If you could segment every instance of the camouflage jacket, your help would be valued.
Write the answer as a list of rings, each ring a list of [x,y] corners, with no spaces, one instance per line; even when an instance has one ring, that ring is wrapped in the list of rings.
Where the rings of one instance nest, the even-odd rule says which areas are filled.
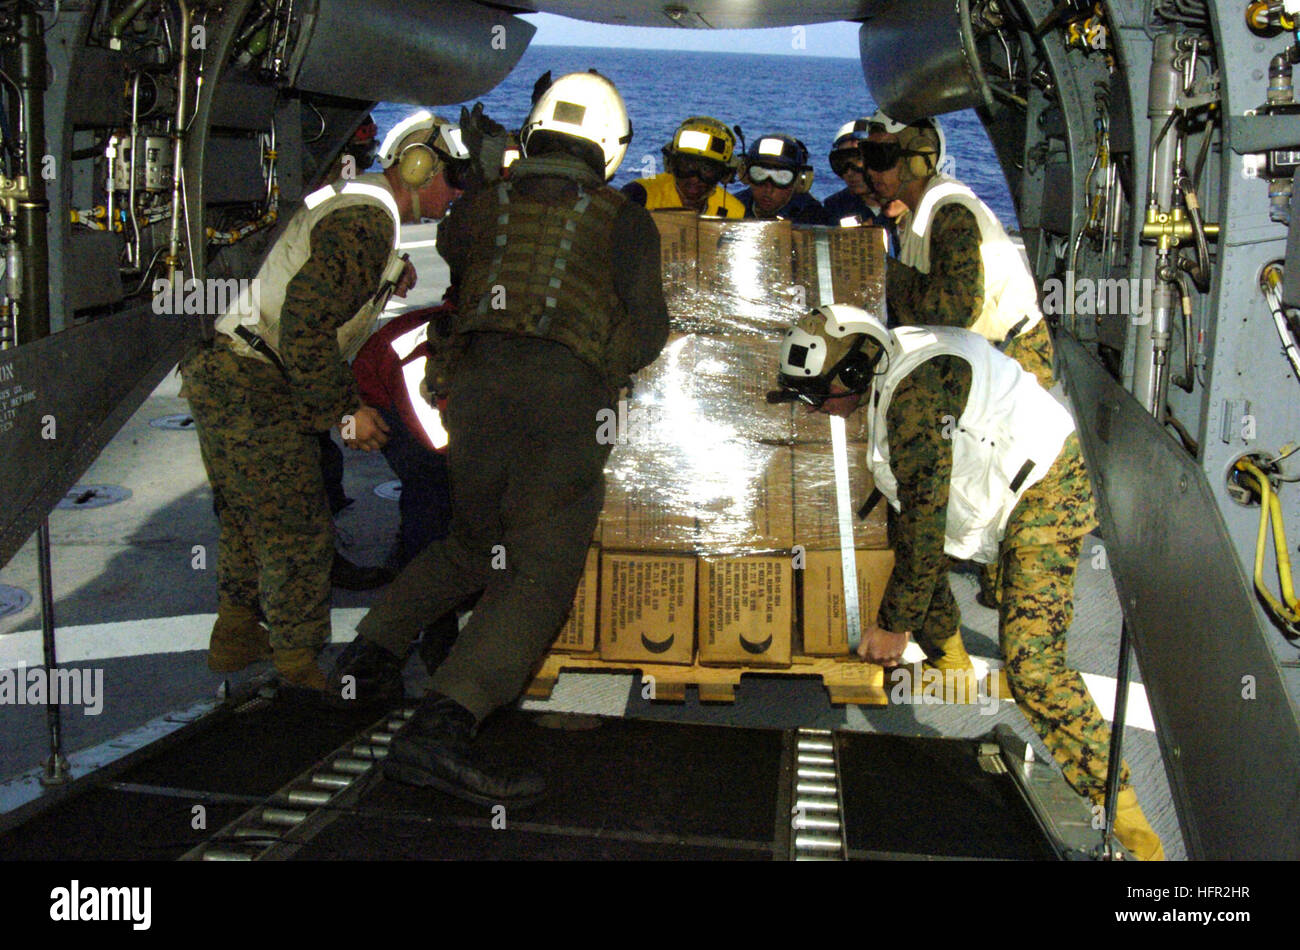
[[[891,325],[939,325],[968,328],[976,321],[983,305],[984,277],[980,249],[980,231],[974,215],[960,204],[948,203],[935,212],[930,241],[931,273],[925,274],[891,257],[887,262],[887,299]]]
[[[981,236],[975,216],[960,204],[950,203],[939,208],[935,214],[930,247],[931,273],[925,274],[891,257],[887,262],[887,300],[890,325],[939,325],[969,329],[978,319],[984,303],[984,271],[980,250]],[[1004,351],[1048,389],[1053,385],[1053,351],[1046,320],[1041,320],[1035,327],[1010,341]]]
[[[289,378],[290,410],[304,430],[324,431],[338,424],[342,416],[356,411],[361,405],[353,373],[340,355],[337,332],[378,289],[391,247],[392,218],[379,208],[351,207],[329,214],[311,232],[312,255],[290,281],[281,313],[281,356]]]
[[[899,384],[885,416],[892,469],[897,479],[900,510],[890,521],[890,539],[897,560],[880,609],[878,625],[893,632],[920,631],[938,586],[948,583],[949,562],[944,546],[953,455],[951,441],[945,435],[962,415],[971,391],[970,365],[955,356],[940,356],[921,365]],[[1092,494],[1076,435],[1071,435],[1050,472],[1024,495],[1011,516],[1002,547],[1055,543],[1084,536],[1096,524]]]

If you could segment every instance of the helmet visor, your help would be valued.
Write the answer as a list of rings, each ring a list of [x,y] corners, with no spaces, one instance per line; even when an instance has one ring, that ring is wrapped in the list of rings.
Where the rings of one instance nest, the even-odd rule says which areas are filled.
[[[863,160],[860,150],[855,146],[851,148],[837,150],[830,153],[829,158],[831,168],[836,175],[842,177],[851,169],[862,173],[864,166]]]
[[[862,160],[867,169],[878,172],[883,172],[892,169],[899,161],[903,154],[903,150],[899,142],[862,141],[859,146]]]
[[[748,175],[752,183],[756,184],[769,182],[780,188],[790,187],[794,182],[796,174],[793,170],[786,168],[772,168],[761,165],[751,165],[748,170]]]
[[[897,165],[900,159],[905,156],[926,156],[932,153],[910,149],[905,149],[897,142],[882,142],[862,141],[859,147],[863,161],[867,169],[878,172],[885,172]]]

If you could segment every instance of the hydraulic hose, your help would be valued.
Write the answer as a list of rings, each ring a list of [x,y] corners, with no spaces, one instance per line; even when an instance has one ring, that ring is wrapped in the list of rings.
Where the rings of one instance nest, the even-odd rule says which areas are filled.
[[[1203,221],[1201,217],[1198,197],[1191,178],[1184,174],[1179,180],[1195,240],[1197,259],[1194,264],[1184,262],[1183,258],[1179,257],[1179,268],[1190,275],[1197,289],[1204,294],[1209,288],[1211,270],[1207,238]]]
[[[1175,378],[1171,381],[1190,394],[1194,389],[1195,371],[1193,340],[1196,335],[1193,324],[1193,306],[1190,292],[1187,286],[1189,275],[1176,270],[1169,282],[1178,289],[1182,319],[1184,342],[1184,365],[1186,374],[1184,378]]]
[[[1235,468],[1251,477],[1256,483],[1261,499],[1261,511],[1259,531],[1257,537],[1254,573],[1254,583],[1259,594],[1277,618],[1290,625],[1300,624],[1300,602],[1296,597],[1292,581],[1292,574],[1280,502],[1271,488],[1268,478],[1256,465],[1243,458],[1236,463]],[[1272,524],[1273,537],[1281,594],[1285,603],[1279,602],[1267,588],[1263,578],[1264,558],[1270,520]]]
[[[1264,268],[1261,277],[1261,287],[1271,312],[1285,352],[1298,380],[1300,380],[1300,355],[1283,311],[1279,288],[1282,276],[1282,268],[1276,263],[1271,263]]]

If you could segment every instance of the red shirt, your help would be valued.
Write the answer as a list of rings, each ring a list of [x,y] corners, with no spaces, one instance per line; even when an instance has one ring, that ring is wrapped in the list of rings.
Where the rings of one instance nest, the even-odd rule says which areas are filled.
[[[440,411],[445,407],[445,400],[439,400],[438,411],[434,411],[419,394],[419,383],[423,379],[425,362],[429,354],[426,337],[429,320],[452,306],[445,303],[439,306],[408,311],[393,319],[370,336],[354,360],[352,368],[363,403],[379,409],[396,408],[404,424],[428,449],[442,453],[446,451],[447,435],[441,423]]]

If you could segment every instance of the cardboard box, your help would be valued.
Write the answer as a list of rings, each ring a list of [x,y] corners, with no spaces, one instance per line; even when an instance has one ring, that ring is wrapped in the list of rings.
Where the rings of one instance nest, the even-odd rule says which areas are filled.
[[[844,655],[848,653],[847,624],[844,611],[844,587],[840,551],[806,553],[802,582],[802,651],[809,655]],[[858,575],[858,597],[862,627],[874,624],[894,563],[893,550],[855,552]]]
[[[606,551],[601,554],[599,637],[601,659],[618,661],[691,664],[694,653],[694,642],[696,562],[695,557],[614,553]]]
[[[720,441],[709,437],[685,437],[679,441],[652,446],[633,444],[616,446],[606,466],[601,542],[604,548],[623,551],[732,554],[789,549],[794,542],[790,447],[732,439]]]
[[[885,271],[889,239],[884,228],[872,226],[850,228],[839,228],[831,240],[831,260],[834,285],[835,301],[860,307],[885,322]]]
[[[660,210],[650,212],[660,234],[661,268],[665,298],[669,301],[669,312],[673,313],[673,299],[691,293],[698,289],[697,272],[699,251],[698,234],[699,216],[694,212],[682,210]]]
[[[794,542],[809,550],[839,549],[841,542],[838,524],[838,511],[832,447],[828,445],[795,445],[791,450],[793,474]],[[866,463],[867,445],[850,442],[848,446],[850,497],[855,548],[876,550],[889,548],[887,529],[887,502],[882,497],[866,520],[858,519],[858,511],[873,492],[874,483]]]
[[[720,333],[784,331],[802,314],[804,299],[792,291],[792,229],[789,221],[737,221],[714,218],[701,218],[699,224],[698,304],[695,328]]]
[[[601,547],[627,551],[695,553],[698,533],[695,508],[689,494],[693,456],[689,443],[680,446],[675,437],[660,434],[645,441],[628,442],[614,446],[605,466],[605,496],[601,516]]]
[[[593,545],[588,551],[581,580],[576,591],[572,610],[552,647],[555,652],[591,653],[596,647],[599,570],[599,549]]]
[[[885,322],[885,264],[887,252],[887,235],[883,228],[871,226],[853,228],[797,227],[793,228],[791,282],[805,294],[810,309],[825,301],[858,306]],[[827,257],[832,277],[832,285],[829,289],[821,288],[817,260],[818,238],[826,240]]]
[[[619,447],[629,445],[645,448],[677,444],[682,441],[682,433],[693,426],[694,404],[683,396],[695,383],[694,335],[673,332],[657,358],[632,376],[630,389],[622,395],[616,409],[615,433]],[[597,435],[602,439],[610,435],[610,426]]]
[[[698,526],[691,505],[673,500],[670,484],[664,485],[664,473],[649,478],[644,470],[631,479],[612,478],[607,470],[605,500],[602,512],[601,545],[607,549],[630,551],[695,553],[698,542]]]
[[[789,404],[767,404],[766,393],[774,388],[780,350],[779,338],[719,336],[673,333],[657,360],[634,375],[626,404],[618,408],[617,433],[630,442],[649,445],[692,444],[739,438],[786,444],[793,440],[793,413]]]
[[[810,411],[806,405],[795,403],[793,407],[793,420],[794,440],[796,444],[820,444],[829,445],[832,439],[829,414]],[[865,443],[869,441],[870,414],[863,405],[845,419],[845,431],[849,442]]]
[[[789,447],[737,441],[702,446],[699,455],[699,464],[692,474],[690,488],[694,501],[698,525],[698,550],[704,554],[737,554],[788,550],[794,542],[791,457]]]
[[[777,388],[781,343],[781,335],[757,336],[708,335],[698,334],[693,337],[690,359],[693,371],[694,397],[700,411],[715,429],[725,427],[728,437],[784,444],[793,440],[793,407],[789,403],[771,404],[766,401],[767,393]]]
[[[699,653],[701,663],[788,666],[791,658],[794,588],[792,560],[787,556],[746,556],[725,558],[703,557],[699,559]]]

